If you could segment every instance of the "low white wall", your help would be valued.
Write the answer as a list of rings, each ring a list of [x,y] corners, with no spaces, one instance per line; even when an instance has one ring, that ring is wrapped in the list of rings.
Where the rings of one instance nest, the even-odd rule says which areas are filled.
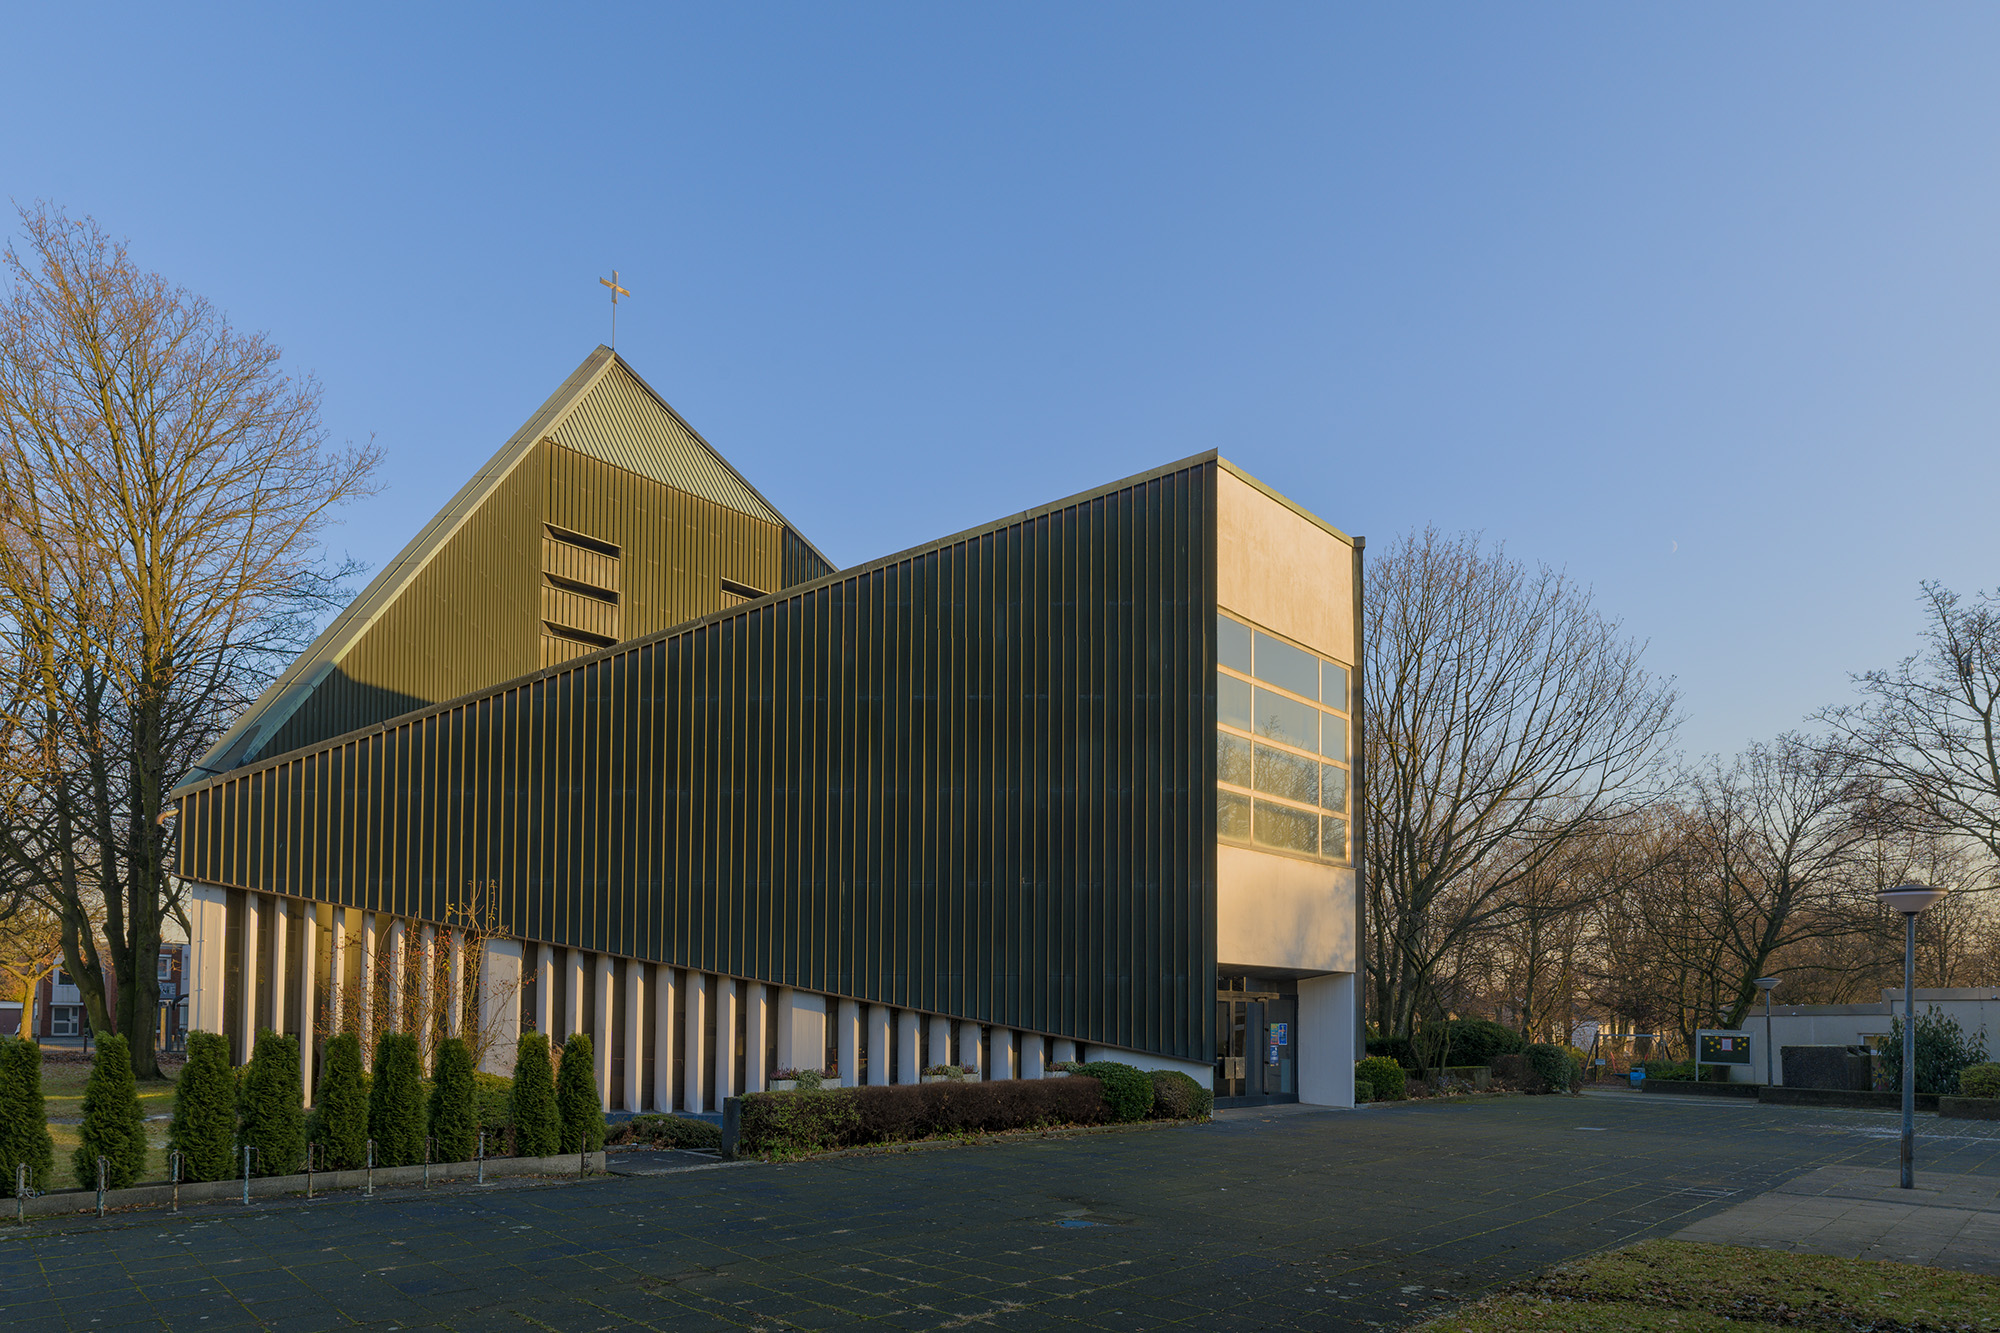
[[[1103,1046],[1090,1045],[1085,1047],[1084,1061],[1108,1061],[1121,1063],[1145,1070],[1169,1070],[1182,1072],[1193,1078],[1204,1088],[1213,1087],[1214,1070],[1212,1065],[1177,1060],[1156,1055]]]

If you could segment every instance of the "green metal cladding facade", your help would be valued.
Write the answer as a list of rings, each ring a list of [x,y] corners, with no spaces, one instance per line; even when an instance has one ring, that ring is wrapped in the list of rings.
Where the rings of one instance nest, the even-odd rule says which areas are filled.
[[[803,583],[406,716],[229,772],[184,790],[178,844],[184,878],[438,921],[467,884],[492,885],[508,935],[1203,1062],[1213,1056],[1215,972],[1215,459],[1211,454],[852,570],[834,573],[786,527],[770,525],[768,546],[717,536],[714,559]],[[672,549],[700,524],[676,528],[671,507],[647,511],[627,550]],[[586,460],[564,460],[579,498],[597,484]],[[607,531],[622,520],[611,502],[590,519]]]

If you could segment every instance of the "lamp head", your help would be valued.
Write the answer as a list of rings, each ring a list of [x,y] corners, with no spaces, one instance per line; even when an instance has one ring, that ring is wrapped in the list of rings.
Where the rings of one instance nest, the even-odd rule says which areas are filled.
[[[1761,977],[1754,980],[1753,984],[1761,991],[1768,993],[1774,990],[1779,985],[1779,979],[1775,977]]]
[[[1892,909],[1908,916],[1914,916],[1926,910],[1946,895],[1946,890],[1935,888],[1912,882],[1878,892],[1876,896],[1880,902]]]

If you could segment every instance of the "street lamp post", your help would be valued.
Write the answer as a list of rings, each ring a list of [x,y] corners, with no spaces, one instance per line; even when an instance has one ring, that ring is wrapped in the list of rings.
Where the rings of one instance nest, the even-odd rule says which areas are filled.
[[[1779,983],[1779,979],[1774,977],[1762,977],[1754,980],[1753,984],[1763,993],[1766,1011],[1767,1086],[1775,1084],[1775,1050],[1772,1033],[1772,992]]]
[[[1905,1012],[1902,1034],[1903,1077],[1902,1082],[1902,1127],[1900,1160],[1902,1189],[1914,1189],[1914,1125],[1915,1091],[1914,962],[1916,917],[1946,895],[1945,891],[1916,883],[1909,883],[1877,893],[1878,901],[1904,915],[1906,926],[1905,972]]]

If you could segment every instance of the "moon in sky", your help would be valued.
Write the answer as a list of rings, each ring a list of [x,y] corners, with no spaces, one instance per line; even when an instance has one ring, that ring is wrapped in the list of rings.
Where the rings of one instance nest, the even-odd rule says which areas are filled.
[[[1677,540],[1670,540],[1670,554],[1677,553],[1678,549],[1678,545]]]

